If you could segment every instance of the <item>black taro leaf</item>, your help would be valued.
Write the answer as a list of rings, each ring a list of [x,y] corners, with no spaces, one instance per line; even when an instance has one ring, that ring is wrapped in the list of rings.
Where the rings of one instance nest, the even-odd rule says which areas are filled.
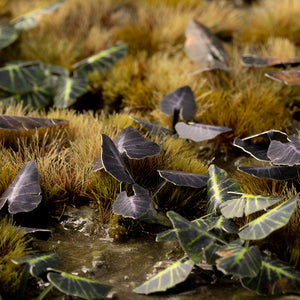
[[[222,258],[216,259],[216,267],[220,270],[225,274],[235,275],[240,278],[244,278],[246,277],[251,278],[256,277],[260,270],[262,262],[261,254],[259,249],[256,245],[248,248],[244,247],[233,242],[233,243],[229,244],[225,246],[219,251],[216,253]]]
[[[57,254],[53,253],[46,253],[42,254],[38,254],[20,257],[18,257],[11,260],[16,264],[21,264],[26,263],[30,266],[29,271],[32,276],[39,278],[45,281],[47,281],[46,275],[48,266],[49,267],[56,267],[59,261],[59,258]]]
[[[264,178],[276,180],[287,180],[297,178],[300,173],[300,166],[292,166],[294,167],[286,166],[256,166],[252,167],[240,166],[242,167],[238,167],[238,170],[251,175],[255,177],[262,178]]]
[[[142,159],[148,157],[155,156],[159,154],[161,149],[159,145],[145,138],[140,134],[138,130],[131,126],[124,129],[113,141],[120,153],[125,152],[128,157],[132,159]]]
[[[208,223],[209,221],[207,229],[209,231],[214,229],[214,233],[215,232],[219,233],[223,231],[223,232],[237,234],[238,232],[239,226],[231,220],[224,217],[224,216],[221,215],[217,217],[211,217],[207,219]]]
[[[242,62],[243,66],[250,67],[280,67],[293,66],[297,66],[300,64],[300,60],[295,58],[295,59],[288,58],[274,57],[262,57],[251,55],[243,55],[242,58]]]
[[[258,160],[263,161],[270,162],[270,160],[267,155],[267,151],[268,149],[267,147],[263,147],[252,143],[248,141],[245,141],[241,139],[237,138],[235,138],[233,144],[233,145],[238,147]]]
[[[216,246],[216,241],[220,241],[218,237],[211,233],[206,231],[206,226],[201,227],[200,225],[194,222],[190,222],[173,211],[168,211],[167,215],[170,219],[176,232],[178,238],[180,242],[181,246],[190,259],[191,259],[196,263],[202,262],[203,257],[202,253],[208,253],[210,258],[214,256],[210,249],[218,250],[220,248],[220,244]],[[221,241],[224,245],[226,243]]]
[[[36,208],[41,201],[42,196],[40,195],[41,191],[39,183],[39,176],[36,161],[30,161],[19,171],[12,183],[2,195],[0,199],[0,210],[8,200],[8,211],[12,214],[16,214],[22,212],[27,212],[31,211]]]
[[[26,30],[31,29],[37,26],[38,22],[42,19],[44,15],[46,15],[50,14],[65,2],[67,0],[62,0],[55,2],[42,8],[35,10],[15,19],[10,22],[16,29],[21,30]]]
[[[227,218],[236,218],[234,217],[240,218],[244,216],[247,216],[258,211],[265,209],[273,205],[283,199],[281,197],[271,196],[267,196],[247,194],[237,194],[235,199],[228,200],[220,205],[220,209],[222,214]]]
[[[32,91],[34,86],[42,83],[45,78],[45,65],[39,62],[19,62],[17,63],[12,63],[0,68],[0,88],[7,92],[14,93],[26,93]]]
[[[298,194],[295,195],[295,196],[286,201],[272,209],[263,215],[257,218],[243,227],[239,233],[239,237],[244,240],[258,240],[262,239],[266,237],[273,232],[281,228],[286,225],[289,221],[297,206]]]
[[[126,217],[130,217],[135,219],[139,218],[144,215],[147,211],[152,200],[151,195],[150,197],[149,191],[136,184],[133,185],[134,195],[129,197],[126,192],[127,191],[122,191],[117,197],[112,207],[114,213]]]
[[[198,142],[204,141],[212,139],[221,134],[226,132],[231,131],[231,129],[226,127],[210,125],[203,124],[193,123],[186,124],[182,122],[178,122],[175,126],[175,129],[179,136],[180,137],[185,139],[189,139],[193,141]]]
[[[219,209],[219,205],[224,202],[231,199],[235,198],[235,195],[228,192],[241,192],[241,188],[239,184],[233,179],[229,177],[226,171],[217,167],[218,166],[211,164],[208,170],[209,178],[207,183],[208,191],[208,197],[207,212],[210,213],[215,212]]]
[[[47,277],[49,281],[58,289],[62,292],[68,295],[77,296],[84,299],[96,299],[101,298],[106,296],[110,290],[111,290],[112,286],[106,285],[93,280],[81,277],[68,273],[49,270]]]
[[[42,127],[49,127],[62,124],[67,122],[68,121],[60,119],[42,118],[38,118],[22,116],[2,115],[0,115],[0,130],[24,131],[33,130]]]
[[[284,264],[280,261],[274,260],[266,256],[262,256],[262,263],[260,271],[256,277],[252,278],[245,278],[241,279],[241,282],[244,287],[257,292],[258,294],[267,295],[275,295],[289,293],[300,294],[300,272],[289,266]]]
[[[227,54],[220,40],[205,26],[199,22],[195,20],[191,19],[189,22],[185,32],[186,39],[184,47],[186,55],[194,62],[205,68],[210,69],[218,68],[219,69],[227,69],[225,63],[227,58]]]
[[[0,27],[0,49],[2,49],[10,45],[11,44],[18,38],[19,34],[18,30],[13,26],[8,24],[1,24]]]
[[[170,116],[174,116],[174,111],[180,111],[182,119],[185,120],[190,120],[194,117],[196,109],[196,105],[194,95],[190,87],[188,86],[184,86],[182,87],[177,89],[171,93],[165,96],[161,102],[160,103],[160,110],[164,113]]]
[[[289,138],[291,141],[287,143],[281,143],[280,141],[276,141],[276,140],[271,141],[267,154],[270,159],[272,164],[279,165],[284,165],[291,166],[298,165],[300,162],[300,145],[299,138],[296,136],[290,136]]]
[[[60,108],[67,108],[76,102],[77,98],[81,96],[87,92],[88,90],[88,79],[86,76],[82,76],[68,77],[63,76],[58,79],[58,88],[56,94],[54,98],[54,106]]]
[[[191,272],[195,263],[191,259],[185,260],[181,259],[170,266],[136,288],[134,290],[135,293],[144,294],[148,294],[156,292],[161,292],[173,287],[178,284],[185,281],[188,276]]]
[[[132,175],[131,171],[128,167],[128,165],[124,160],[120,153],[113,142],[107,135],[103,134],[101,134],[102,142],[102,147],[101,158],[102,164],[105,170],[106,171],[113,177],[117,180],[121,182],[134,183],[133,175]]]
[[[156,136],[162,135],[160,136],[166,136],[173,135],[174,133],[173,131],[158,125],[142,120],[137,118],[131,117],[134,121],[138,122],[142,127],[150,133]]]
[[[115,63],[122,58],[127,55],[128,49],[127,44],[123,43],[114,46],[110,48],[104,50],[77,63],[73,65],[73,68],[76,69],[77,74],[81,74],[83,76],[87,76],[88,72],[96,70],[101,74],[105,72],[110,69],[113,65]]]
[[[179,171],[159,170],[158,171],[160,176],[170,182],[176,185],[181,186],[187,186],[197,188],[201,188],[205,186],[206,186],[208,177],[207,175],[201,174],[190,173]]]
[[[287,85],[293,85],[291,86],[300,85],[300,70],[289,70],[287,71],[283,71],[271,72],[265,73],[265,76],[269,78],[277,81],[282,82]]]

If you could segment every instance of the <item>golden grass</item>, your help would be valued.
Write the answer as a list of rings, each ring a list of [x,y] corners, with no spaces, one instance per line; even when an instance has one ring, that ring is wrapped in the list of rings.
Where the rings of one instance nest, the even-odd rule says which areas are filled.
[[[20,278],[22,269],[22,266],[17,265],[12,262],[11,259],[28,254],[29,248],[28,244],[29,240],[25,237],[25,233],[22,231],[20,231],[18,227],[7,224],[7,218],[3,218],[0,222],[0,270],[1,274],[0,279],[0,294],[4,297],[11,297],[16,291],[20,282]]]

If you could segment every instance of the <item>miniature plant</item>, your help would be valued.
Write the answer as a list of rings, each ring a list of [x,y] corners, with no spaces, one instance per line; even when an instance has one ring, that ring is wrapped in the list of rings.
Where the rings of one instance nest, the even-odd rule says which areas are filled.
[[[173,225],[173,229],[158,235],[157,240],[161,241],[177,238],[187,257],[175,263],[138,287],[134,291],[138,293],[146,294],[163,291],[185,280],[192,270],[195,263],[203,263],[203,256],[205,263],[211,265],[226,275],[231,275],[240,281],[244,287],[255,291],[260,294],[300,293],[299,287],[300,277],[299,272],[277,260],[272,259],[266,254],[261,252],[257,246],[250,246],[248,241],[261,240],[288,223],[297,206],[298,194],[274,207],[274,205],[283,199],[279,197],[260,196],[236,193],[239,187],[233,179],[229,178],[225,171],[211,164],[208,183],[210,187],[208,194],[208,209],[209,215],[193,221],[189,221],[173,211],[169,211],[167,214]],[[249,214],[263,210],[270,206],[274,208],[235,231],[234,226],[229,226],[230,223],[235,223],[236,218],[241,218],[244,213]]]
[[[40,300],[44,298],[44,297],[52,288],[54,286],[66,295],[70,295],[77,296],[83,299],[94,299],[106,296],[112,287],[111,286],[102,284],[98,282],[54,269],[53,269],[58,263],[59,258],[57,254],[51,253],[47,253],[43,254],[38,254],[24,257],[14,258],[13,261],[16,264],[22,264],[26,263],[23,273],[24,273],[24,281],[21,283],[18,296],[22,298],[26,286],[29,273],[34,277],[50,283],[48,287],[42,292],[38,298]]]
[[[236,138],[234,141],[234,145],[240,148],[258,160],[271,163],[271,166],[249,167],[239,167],[238,169],[249,174],[251,174],[257,177],[261,177],[279,180],[286,180],[295,178],[298,176],[300,169],[299,165],[300,161],[300,147],[299,138],[296,136],[290,136],[280,131],[274,130],[271,130],[242,139]],[[262,146],[249,142],[256,138],[262,138],[267,139],[267,146]]]

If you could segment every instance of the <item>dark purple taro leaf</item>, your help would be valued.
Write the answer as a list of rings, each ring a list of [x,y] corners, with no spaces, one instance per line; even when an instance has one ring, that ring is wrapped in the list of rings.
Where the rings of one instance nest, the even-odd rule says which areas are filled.
[[[288,71],[283,71],[271,72],[265,73],[265,76],[269,78],[277,81],[282,82],[287,85],[293,85],[291,86],[300,85],[300,70],[286,70]]]
[[[42,127],[49,127],[69,122],[66,120],[59,119],[43,118],[38,118],[23,116],[4,115],[0,115],[0,130],[4,130],[23,131],[33,130]]]
[[[185,32],[186,41],[184,46],[186,55],[194,62],[203,66],[205,63],[212,64],[215,60],[223,65],[227,58],[227,54],[220,40],[205,26],[199,22],[193,19],[192,18],[189,22]]]
[[[267,155],[268,148],[254,144],[248,141],[245,141],[241,139],[237,138],[235,138],[233,144],[235,146],[242,149],[244,151],[252,156],[258,160],[263,161],[270,162],[270,160]]]
[[[125,161],[123,156],[120,153],[111,139],[105,134],[101,134],[102,142],[102,151],[100,156],[101,160],[101,164],[105,170],[113,177],[117,180],[121,182],[126,182],[131,184],[134,183],[133,175],[129,166],[129,162]],[[95,162],[94,161],[94,171],[99,170],[95,166]],[[97,162],[96,162],[96,166],[99,166]],[[99,157],[95,160],[97,160]]]
[[[169,136],[174,134],[175,133],[171,130],[161,126],[145,121],[137,118],[131,117],[134,121],[138,122],[142,127],[150,133],[156,136]]]
[[[243,172],[259,178],[264,178],[276,180],[288,180],[296,178],[300,173],[300,166],[292,166],[294,167],[286,166],[248,166],[250,167],[245,166],[243,167],[241,166],[237,169]]]
[[[170,182],[176,185],[181,186],[187,186],[197,188],[201,188],[207,185],[208,176],[203,174],[187,173],[188,172],[176,171],[162,170],[158,170],[160,176]]]
[[[145,138],[140,134],[138,130],[131,126],[124,129],[113,141],[120,153],[125,152],[128,157],[132,159],[143,159],[143,158],[155,156],[159,154],[161,149],[159,145]]]
[[[193,140],[193,141],[198,142],[204,141],[212,139],[221,134],[226,132],[231,131],[231,129],[226,127],[210,125],[196,123],[192,123],[186,124],[182,122],[178,122],[175,126],[175,129],[178,134],[181,138]]]
[[[272,164],[279,165],[285,165],[290,166],[299,165],[300,161],[300,144],[298,136],[291,136],[289,137],[291,141],[287,143],[281,143],[280,141],[276,141],[276,140],[271,141],[267,154],[270,159]]]
[[[289,58],[277,57],[261,57],[253,55],[243,55],[242,58],[242,65],[248,67],[256,67],[260,68],[265,67],[281,67],[292,66],[296,66],[300,65],[300,59],[294,58],[294,59]]]
[[[174,111],[179,111],[183,120],[189,120],[193,119],[195,114],[196,108],[195,98],[191,88],[187,85],[177,89],[171,93],[167,95],[166,95],[160,103],[160,110],[164,113],[170,116],[174,116]]]
[[[39,183],[39,175],[37,165],[35,161],[30,161],[18,172],[15,178],[11,184],[2,195],[0,199],[0,210],[8,200],[8,210],[10,214],[16,214],[22,212],[29,212],[36,208],[40,203],[42,198],[41,193],[41,189]]]
[[[148,210],[152,199],[150,195],[148,190],[145,189],[139,185],[135,183],[133,186],[134,195],[132,196],[127,195],[126,191],[122,191],[117,197],[112,207],[114,213],[118,215],[122,215],[124,217],[128,217],[136,219],[144,215]]]

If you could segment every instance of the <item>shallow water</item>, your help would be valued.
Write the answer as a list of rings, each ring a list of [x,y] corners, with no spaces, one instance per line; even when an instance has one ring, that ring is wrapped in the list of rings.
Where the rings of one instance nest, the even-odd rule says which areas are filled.
[[[192,278],[185,283],[167,293],[163,293],[147,296],[134,293],[133,289],[139,285],[152,275],[167,267],[171,263],[182,257],[182,254],[177,242],[155,242],[155,236],[146,236],[121,242],[116,242],[104,236],[103,232],[90,234],[89,219],[88,214],[93,213],[91,209],[85,207],[81,210],[74,210],[79,218],[70,217],[53,228],[53,235],[48,241],[36,240],[33,245],[41,251],[53,251],[57,253],[61,259],[60,263],[57,269],[78,274],[80,276],[96,280],[113,286],[108,298],[127,300],[159,300],[163,299],[174,300],[235,299],[233,300],[241,299],[245,300],[250,299],[266,299],[266,297],[260,297],[256,294],[245,289],[237,282],[225,281],[220,281],[214,284],[207,278],[200,277],[192,274]],[[73,297],[67,297],[53,288],[44,299],[73,299]],[[283,296],[278,298],[283,299],[300,299],[300,297],[290,296]]]

